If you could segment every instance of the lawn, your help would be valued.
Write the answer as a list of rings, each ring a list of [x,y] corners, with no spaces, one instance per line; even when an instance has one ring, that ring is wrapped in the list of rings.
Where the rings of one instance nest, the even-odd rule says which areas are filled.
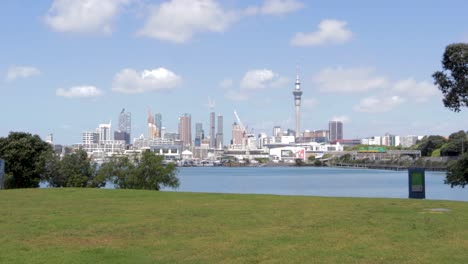
[[[208,194],[126,190],[85,189],[26,189],[0,191],[0,263],[468,263],[468,202],[392,199],[330,198],[295,196]],[[430,211],[436,208],[444,208],[450,211]]]

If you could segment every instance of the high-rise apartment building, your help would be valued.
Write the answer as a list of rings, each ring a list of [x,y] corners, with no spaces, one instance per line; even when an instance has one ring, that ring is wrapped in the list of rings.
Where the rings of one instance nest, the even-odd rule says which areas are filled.
[[[210,148],[215,148],[216,143],[215,132],[215,112],[211,112],[210,115],[210,129],[209,133],[210,141]]]
[[[218,115],[217,122],[217,126],[216,143],[216,148],[221,149],[224,147],[223,130],[223,117],[222,115]]]
[[[343,139],[343,122],[339,121],[329,121],[329,134],[330,136],[329,141],[333,141]]]
[[[182,142],[184,148],[185,147],[191,146],[192,142],[191,131],[191,118],[190,114],[184,113],[179,119],[179,133],[180,139],[183,143]]]
[[[104,141],[108,141],[112,140],[111,135],[111,123],[107,124],[100,124],[98,128],[99,137],[99,141],[101,142]]]
[[[162,133],[161,129],[162,131],[162,114],[160,113],[156,113],[155,115],[154,124],[156,127],[157,133],[159,138],[161,138]]]

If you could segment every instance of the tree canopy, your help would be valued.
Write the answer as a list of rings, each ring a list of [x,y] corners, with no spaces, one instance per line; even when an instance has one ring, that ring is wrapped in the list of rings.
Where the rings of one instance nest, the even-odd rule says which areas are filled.
[[[174,188],[179,186],[179,179],[176,177],[177,169],[173,163],[163,164],[164,157],[153,152],[149,151],[145,151],[139,156],[135,156],[131,158],[125,156],[123,157],[113,157],[107,162],[103,163],[98,173],[98,181],[104,180],[113,182],[117,188],[128,189],[135,189],[158,190],[163,186],[173,187]]]
[[[419,140],[415,146],[415,148],[421,151],[421,155],[424,156],[431,156],[433,151],[440,148],[446,143],[446,139],[444,137],[437,135],[429,135],[431,136],[427,136],[423,137],[420,141]]]
[[[461,131],[453,133],[449,136],[447,143],[442,146],[440,150],[441,156],[458,156],[462,154],[466,151],[466,148],[464,148],[464,145],[468,143],[468,136],[466,132],[462,130]]]
[[[460,111],[462,107],[468,107],[468,43],[458,43],[456,44],[452,44],[447,46],[443,55],[442,63],[443,71],[438,71],[433,74],[433,76],[435,83],[442,92],[444,96],[443,102],[446,107],[456,112]]]
[[[52,146],[40,139],[39,135],[32,135],[28,133],[20,132],[12,132],[5,138],[0,138],[0,158],[5,159],[5,177],[4,188],[24,188],[39,187],[39,184],[45,172],[45,164],[47,156],[53,151]]]
[[[466,187],[464,186],[468,184],[468,152],[464,154],[463,154],[458,161],[451,163],[448,167],[445,183],[451,185],[451,187],[457,186]]]

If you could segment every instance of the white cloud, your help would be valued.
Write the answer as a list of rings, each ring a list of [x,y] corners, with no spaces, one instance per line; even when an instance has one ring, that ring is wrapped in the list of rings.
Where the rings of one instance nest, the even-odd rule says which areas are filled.
[[[91,33],[99,33],[110,34],[112,31],[112,23],[114,19],[124,5],[129,3],[134,0],[54,0],[47,14],[44,19],[45,23],[54,30],[60,32]]]
[[[169,90],[174,88],[180,84],[182,79],[177,75],[173,72],[164,68],[160,67],[160,68],[149,70],[145,70],[140,73],[132,69],[127,68],[122,70],[116,74],[113,81],[113,85],[112,90],[116,92],[127,93],[141,93],[150,91],[163,90]]]
[[[20,78],[27,78],[35,76],[40,75],[40,70],[34,67],[26,66],[13,66],[8,69],[6,77],[7,81],[13,81]]]
[[[240,83],[241,89],[248,90],[254,90],[279,87],[287,82],[287,79],[272,71],[267,69],[257,69],[246,72]]]
[[[403,103],[404,100],[401,97],[397,96],[393,96],[391,97],[385,97],[381,98],[375,97],[368,97],[361,100],[359,104],[354,107],[354,110],[359,112],[376,113],[383,112],[387,112],[391,110],[397,106]]]
[[[57,89],[56,91],[56,95],[59,96],[67,98],[91,98],[100,96],[104,93],[96,87],[94,86],[74,86],[67,90],[62,88]]]
[[[346,68],[338,67],[336,68],[327,68],[322,70],[313,78],[314,82],[318,84],[320,91],[325,92],[351,93],[356,92],[363,92],[384,87],[388,84],[387,78],[380,76],[375,76],[375,70],[372,68]]]
[[[348,123],[352,121],[351,120],[348,116],[344,115],[340,116],[333,116],[331,119],[331,121],[340,121],[344,123]]]
[[[225,94],[226,98],[236,101],[243,101],[247,100],[258,90],[281,87],[286,85],[290,81],[285,77],[281,76],[271,70],[267,69],[254,69],[246,72],[240,82],[240,91],[230,90]]]
[[[221,81],[219,85],[221,86],[219,87],[226,88],[224,89],[229,88],[233,86],[233,80],[231,79],[223,79],[225,80]]]
[[[344,43],[348,41],[352,38],[353,34],[350,30],[346,28],[347,22],[338,20],[333,20],[330,19],[326,20],[322,20],[318,27],[318,31],[307,33],[300,32],[295,35],[291,40],[291,44],[295,46],[310,46],[328,44],[339,44]]]
[[[300,9],[304,7],[304,4],[296,0],[265,0],[259,11],[263,14],[272,15],[281,15],[287,13],[293,12]]]
[[[214,0],[171,0],[153,8],[153,10],[143,29],[139,31],[139,35],[177,43],[182,43],[186,42],[192,38],[194,34],[204,32],[223,32],[234,22],[239,18],[235,11],[226,11]]]
[[[416,101],[421,102],[426,101],[430,97],[439,94],[437,87],[433,84],[425,81],[418,82],[412,78],[407,79],[399,81],[394,84],[393,89],[397,93],[411,97],[416,98]]]

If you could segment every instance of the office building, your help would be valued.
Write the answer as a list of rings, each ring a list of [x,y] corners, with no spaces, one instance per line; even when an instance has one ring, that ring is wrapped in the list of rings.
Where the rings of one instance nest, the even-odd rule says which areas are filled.
[[[195,126],[195,137],[194,144],[196,147],[200,147],[201,145],[201,143],[204,138],[203,126],[202,123],[196,123]]]
[[[99,138],[99,142],[108,141],[112,140],[111,135],[111,123],[107,124],[100,124],[98,128]]]
[[[216,143],[215,136],[215,114],[216,113],[212,112],[210,114],[210,129],[209,133],[210,141],[210,148],[215,148]]]
[[[339,121],[329,121],[329,142],[338,140],[343,139],[343,122]]]
[[[191,128],[191,117],[189,114],[185,113],[179,119],[179,133],[180,139],[182,142],[182,146],[184,147],[188,147],[192,145]]]
[[[159,138],[162,138],[162,114],[160,113],[156,113],[155,115],[154,122],[155,127],[156,125],[157,134]]]
[[[127,145],[130,144],[131,132],[131,113],[129,112],[125,112],[125,109],[122,109],[121,113],[119,115],[118,131],[114,131],[114,140],[124,140]]]
[[[218,115],[217,122],[217,126],[216,143],[216,148],[221,149],[224,147],[223,136],[223,117],[222,115]]]

